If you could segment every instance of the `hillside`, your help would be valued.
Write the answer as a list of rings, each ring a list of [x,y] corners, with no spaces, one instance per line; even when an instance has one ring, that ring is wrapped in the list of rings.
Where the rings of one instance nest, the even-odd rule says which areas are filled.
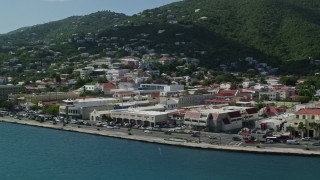
[[[24,27],[0,36],[0,42],[4,43],[4,42],[9,40],[16,44],[22,43],[23,44],[27,44],[33,41],[40,40],[48,40],[53,38],[57,40],[61,39],[63,40],[69,37],[73,34],[78,33],[96,33],[100,31],[113,26],[114,24],[122,19],[127,17],[126,15],[119,13],[112,12],[108,11],[102,11],[94,13],[89,15],[81,16],[73,16],[62,20],[36,25],[29,27]]]
[[[222,37],[236,42],[245,46],[252,47],[266,55],[278,57],[282,60],[299,60],[307,58],[311,56],[316,57],[320,56],[319,52],[320,44],[316,42],[320,40],[320,1],[298,0],[207,0],[184,0],[186,1],[171,4],[157,9],[145,11],[140,16],[132,17],[139,23],[151,22],[164,23],[173,19],[178,21],[179,24],[194,24],[204,28],[212,33]]]
[[[124,15],[111,12],[100,12],[81,17],[72,17],[59,21],[20,29],[0,37],[0,44],[9,41],[14,45],[25,44],[38,40],[53,39],[57,41],[64,41],[74,33],[90,33],[97,34],[97,38],[116,36],[128,39],[136,39],[141,34],[148,34],[144,39],[148,42],[149,49],[154,49],[161,53],[185,54],[189,56],[199,58],[202,65],[216,66],[220,63],[230,63],[249,56],[254,57],[261,62],[267,62],[284,68],[289,65],[300,67],[308,63],[294,62],[310,58],[320,58],[320,14],[320,1],[298,0],[185,0],[147,11],[129,17]],[[143,43],[135,43],[134,45],[143,45]]]

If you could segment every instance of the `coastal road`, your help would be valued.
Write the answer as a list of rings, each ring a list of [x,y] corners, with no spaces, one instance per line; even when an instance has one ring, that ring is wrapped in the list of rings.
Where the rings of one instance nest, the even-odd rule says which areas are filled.
[[[174,138],[185,139],[189,142],[199,142],[199,138],[201,143],[213,144],[227,146],[257,146],[258,144],[259,143],[246,143],[242,141],[233,141],[232,138],[235,134],[217,133],[208,133],[210,132],[200,133],[201,137],[192,137],[191,134],[182,133],[174,132],[170,135],[164,133],[164,131],[168,131],[168,129],[163,129],[160,131],[151,130],[152,133],[144,133],[144,129],[133,129],[132,127],[131,132],[134,135],[145,136],[159,138],[167,139],[168,138]],[[283,143],[265,144],[261,143],[259,144],[261,147],[282,148],[290,148],[305,149],[307,143],[309,149],[314,150],[319,150],[320,152],[320,146],[311,146],[312,142],[305,142],[301,141],[299,145],[291,145]],[[124,128],[122,127],[119,129],[109,129],[105,127],[100,127],[99,126],[100,131],[106,131],[121,132],[126,134],[128,132],[128,128]],[[81,126],[81,128],[96,129],[99,127],[92,126]],[[73,126],[79,126],[77,125],[70,125]]]
[[[170,130],[169,128],[163,129],[160,131],[156,130],[152,130],[151,133],[145,133],[143,129],[133,129],[132,127],[131,132],[134,135],[149,137],[159,138],[163,139],[174,138],[184,139],[190,142],[199,142],[206,144],[213,144],[225,146],[250,146],[255,147],[259,143],[247,143],[240,141],[233,141],[232,138],[235,134],[217,133],[201,132],[200,137],[192,137],[191,134],[184,133],[174,132],[170,135],[163,132]],[[314,146],[310,145],[315,141],[305,142],[301,141],[299,145],[290,145],[282,143],[266,144],[260,144],[258,145],[262,147],[275,148],[287,148],[306,149],[307,146],[311,151],[312,150],[320,151],[320,146]],[[115,132],[120,133],[124,135],[128,135],[128,128],[121,127],[120,129],[110,129],[106,127],[87,126],[83,125],[71,124],[66,124],[66,127],[80,128],[92,130],[106,131],[111,132]],[[47,122],[43,122],[43,124],[54,124],[48,120]],[[60,122],[54,126],[59,126],[63,127],[63,124]],[[23,120],[28,121],[35,121],[33,120],[28,120],[27,118],[23,118]],[[4,117],[7,119],[13,119],[15,118],[9,117]]]

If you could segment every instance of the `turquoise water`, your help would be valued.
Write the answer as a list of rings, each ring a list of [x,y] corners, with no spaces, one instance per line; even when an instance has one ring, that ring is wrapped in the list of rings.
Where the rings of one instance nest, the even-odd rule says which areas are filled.
[[[257,180],[286,179],[290,180],[301,179],[320,179],[320,173],[318,169],[320,166],[320,158],[311,157],[279,156],[224,152],[182,148],[117,139],[49,129],[4,123],[0,123],[0,180],[68,180],[73,179],[77,180],[136,179],[145,179],[149,180],[158,179],[204,179],[227,180],[249,180],[253,179]]]

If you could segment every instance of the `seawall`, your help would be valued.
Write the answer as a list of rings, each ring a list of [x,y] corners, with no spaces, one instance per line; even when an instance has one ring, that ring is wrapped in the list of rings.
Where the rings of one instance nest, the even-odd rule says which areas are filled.
[[[155,137],[151,137],[140,135],[128,135],[127,133],[112,131],[101,131],[94,129],[79,128],[77,127],[56,125],[44,123],[36,122],[38,121],[25,120],[21,120],[9,118],[4,118],[0,118],[0,122],[3,122],[19,124],[44,128],[48,128],[53,129],[67,131],[82,133],[116,138],[120,138],[130,140],[141,141],[150,143],[154,143],[166,145],[170,145],[179,147],[192,148],[212,150],[227,151],[233,152],[252,153],[266,154],[283,155],[308,156],[320,156],[320,151],[307,150],[303,149],[291,148],[281,148],[263,147],[263,145],[259,148],[252,146],[246,146],[248,147],[240,146],[213,145],[211,144],[201,143],[197,143],[178,141],[171,141],[160,138]]]

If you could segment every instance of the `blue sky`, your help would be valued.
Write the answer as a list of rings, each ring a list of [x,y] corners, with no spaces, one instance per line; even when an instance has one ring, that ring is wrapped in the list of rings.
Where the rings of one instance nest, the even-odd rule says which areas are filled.
[[[84,15],[92,13],[103,10],[110,10],[115,12],[124,13],[128,15],[132,15],[140,12],[147,9],[150,9],[174,2],[180,1],[178,0],[0,0],[1,3],[0,8],[0,34],[8,32],[22,27],[45,23],[48,22],[63,19],[70,16],[77,15]]]

